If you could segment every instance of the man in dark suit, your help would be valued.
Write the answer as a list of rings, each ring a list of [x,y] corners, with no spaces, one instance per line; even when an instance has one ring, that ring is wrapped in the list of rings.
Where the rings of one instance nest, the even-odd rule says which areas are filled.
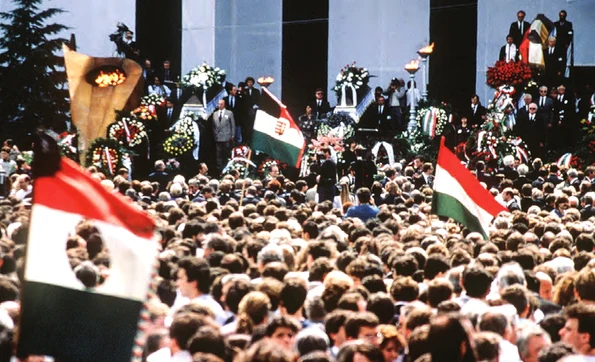
[[[429,163],[424,163],[422,167],[422,174],[417,177],[414,177],[414,185],[416,189],[421,189],[424,185],[428,185],[431,189],[433,186],[434,176],[431,174],[435,171],[432,164],[428,162]]]
[[[322,88],[317,88],[315,92],[315,99],[311,105],[313,113],[314,113],[317,119],[324,118],[327,113],[331,111],[330,103],[324,99],[324,92]]]
[[[215,141],[216,149],[216,162],[219,173],[225,167],[225,163],[230,155],[231,146],[234,139],[235,127],[235,122],[233,113],[230,111],[225,109],[225,102],[222,98],[218,103],[218,109],[214,112],[212,117],[213,133],[213,140]]]
[[[511,188],[507,188],[502,191],[502,199],[505,203],[506,206],[510,212],[516,211],[517,210],[521,210],[520,206],[514,197],[514,194],[512,189]]]
[[[170,89],[174,87],[174,84],[177,80],[177,74],[174,73],[173,69],[171,69],[171,65],[170,61],[166,59],[163,63],[163,66],[158,75],[159,75],[164,85],[168,86]]]
[[[374,102],[370,108],[369,118],[369,127],[372,128],[382,130],[387,130],[391,129],[391,123],[390,125],[391,118],[388,106],[386,104],[384,95],[379,95],[375,103]]]
[[[520,164],[516,171],[520,174],[519,175],[517,179],[513,181],[513,187],[519,191],[520,192],[521,192],[523,185],[527,184],[531,185],[533,181],[527,177],[527,173],[529,172],[528,166],[524,164]]]
[[[143,70],[143,76],[145,83],[144,88],[146,94],[149,85],[153,84],[156,73],[155,69],[152,66],[151,60],[146,58],[144,63]]]
[[[549,182],[553,184],[555,186],[564,181],[563,180],[563,179],[558,176],[558,174],[559,168],[557,164],[553,163],[552,163],[549,168],[549,173],[546,179],[545,178],[545,182]]]
[[[245,86],[242,94],[243,98],[244,114],[244,132],[243,139],[245,143],[250,144],[252,138],[252,134],[253,130],[255,117],[258,107],[260,100],[260,92],[253,87],[255,82],[254,77],[247,77],[245,81]]]
[[[523,106],[519,106],[517,110],[517,119],[522,118],[527,116],[529,112],[529,104],[532,103],[533,99],[531,94],[526,92],[523,96]]]
[[[559,21],[554,22],[554,26],[556,30],[556,34],[557,40],[559,46],[566,50],[572,41],[573,39],[573,27],[572,23],[566,20],[567,14],[566,10],[561,10],[559,14]]]
[[[545,142],[545,131],[547,126],[547,122],[544,116],[541,112],[538,112],[538,107],[536,103],[529,103],[529,113],[524,117],[518,119],[519,134],[526,144],[533,157],[542,157],[543,149]]]
[[[232,86],[227,97],[224,98],[225,104],[226,109],[232,112],[234,115],[236,129],[234,139],[236,144],[241,144],[243,140],[242,138],[243,126],[243,118],[241,113],[242,105],[242,98],[239,97],[238,90],[236,86]]]
[[[530,23],[525,21],[524,22],[525,16],[525,11],[519,10],[517,13],[517,21],[512,23],[509,30],[508,34],[512,35],[514,43],[518,49],[522,41],[524,35],[526,31],[530,30]]]
[[[545,117],[548,127],[553,122],[554,100],[548,96],[548,90],[547,86],[541,86],[539,89],[539,95],[537,98],[535,103],[538,105],[538,111]]]
[[[319,177],[317,189],[318,197],[318,202],[320,203],[327,200],[333,201],[335,194],[335,188],[337,181],[337,166],[333,161],[331,157],[330,149],[326,146],[319,155],[321,159],[321,164],[319,170]]]
[[[518,51],[517,47],[514,43],[513,36],[509,34],[506,38],[507,44],[501,47],[499,56],[499,60],[507,63],[514,62],[518,61]]]
[[[484,123],[484,118],[486,114],[486,108],[481,105],[478,95],[473,95],[471,99],[471,106],[468,112],[467,118],[469,124],[472,129],[476,128],[480,126]]]
[[[545,84],[551,87],[560,84],[562,77],[563,77],[566,65],[566,50],[562,46],[558,46],[557,41],[555,37],[550,37],[548,40],[548,47],[543,51],[545,67]]]
[[[173,88],[171,88],[171,90],[170,97],[176,106],[181,107],[183,106],[185,102],[189,99],[191,95],[189,91],[182,88],[180,82],[175,82]]]

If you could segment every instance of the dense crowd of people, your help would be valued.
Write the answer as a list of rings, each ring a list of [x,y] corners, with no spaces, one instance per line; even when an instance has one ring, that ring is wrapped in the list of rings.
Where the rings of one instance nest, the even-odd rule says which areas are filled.
[[[164,172],[162,160],[156,163],[156,171],[145,180],[130,180],[126,168],[110,179],[92,167],[87,170],[105,188],[143,209],[154,218],[161,236],[157,287],[148,304],[148,316],[141,327],[145,333],[144,358],[147,362],[172,361],[507,361],[557,361],[566,356],[578,356],[566,361],[595,360],[595,265],[593,261],[595,219],[594,166],[579,170],[543,164],[538,158],[529,166],[507,156],[503,167],[492,174],[479,162],[472,172],[508,209],[493,220],[488,240],[457,223],[430,214],[434,165],[418,157],[411,165],[397,163],[385,171],[382,181],[364,180],[355,172],[340,178],[336,197],[332,181],[289,180],[273,165],[263,179],[242,178],[236,170],[220,179],[210,177],[207,165],[200,165],[199,173],[190,179]],[[0,203],[2,231],[0,273],[0,360],[9,360],[19,317],[19,286],[23,277],[23,263],[33,188],[27,167],[19,167],[10,158],[20,159],[16,150],[6,146],[2,150],[2,163],[11,165],[12,188]],[[109,276],[110,255],[92,220],[83,220],[66,240],[65,251],[74,273],[87,288],[98,287]],[[326,150],[326,172],[337,174],[330,152]]]

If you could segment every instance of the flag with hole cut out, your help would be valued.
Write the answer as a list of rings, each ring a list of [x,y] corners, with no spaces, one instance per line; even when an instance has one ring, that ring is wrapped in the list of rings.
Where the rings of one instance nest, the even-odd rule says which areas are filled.
[[[33,168],[34,172],[34,189],[21,300],[21,317],[17,350],[17,356],[44,355],[67,361],[129,361],[143,354],[137,342],[140,317],[149,294],[157,256],[157,242],[153,239],[155,223],[148,215],[120,196],[109,192],[78,165],[71,161],[39,150],[42,145],[53,149],[52,140],[42,139],[36,142]],[[84,279],[75,275],[66,251],[68,239],[82,220],[89,220],[97,229],[110,257],[109,274],[101,284],[91,282],[83,284]]]

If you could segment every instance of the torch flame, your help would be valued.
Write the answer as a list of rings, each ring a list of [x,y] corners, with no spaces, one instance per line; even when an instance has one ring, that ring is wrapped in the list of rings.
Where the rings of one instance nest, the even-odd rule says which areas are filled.
[[[258,84],[265,87],[273,83],[275,80],[274,78],[270,76],[265,76],[267,77],[259,77],[257,81]]]
[[[419,68],[419,60],[417,59],[415,59],[405,65],[405,69],[408,70],[418,70]]]
[[[115,71],[107,73],[103,71],[100,72],[95,80],[96,86],[103,88],[103,87],[116,86],[123,83],[126,79],[126,75],[119,70],[117,68]]]
[[[434,43],[431,43],[431,44],[420,49],[419,49],[418,53],[421,55],[428,55],[433,53],[434,45]]]

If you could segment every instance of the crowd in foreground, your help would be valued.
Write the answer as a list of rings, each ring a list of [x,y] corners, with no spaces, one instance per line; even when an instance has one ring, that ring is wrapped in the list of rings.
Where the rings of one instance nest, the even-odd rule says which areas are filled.
[[[434,165],[417,159],[411,165],[397,164],[385,171],[383,181],[361,182],[357,171],[340,179],[337,197],[317,189],[321,184],[287,180],[274,166],[263,180],[242,178],[236,170],[220,179],[210,177],[204,164],[196,176],[188,180],[167,174],[159,161],[148,180],[130,180],[126,168],[110,179],[92,167],[87,170],[102,186],[142,208],[154,218],[162,239],[156,290],[148,304],[148,318],[144,323],[144,360],[150,362],[173,361],[371,361],[446,361],[595,361],[595,288],[593,182],[595,167],[578,170],[535,162],[527,166],[508,156],[503,168],[490,175],[480,162],[473,169],[479,180],[510,210],[493,219],[488,240],[458,224],[430,214]],[[1,238],[0,243],[0,361],[8,361],[13,352],[14,329],[19,319],[19,292],[33,187],[25,166],[22,173],[12,174],[13,188],[0,203]],[[98,287],[109,277],[110,256],[94,222],[85,219],[76,227],[66,242],[65,252],[77,278],[88,288]],[[10,149],[3,149],[3,158],[10,159]]]

